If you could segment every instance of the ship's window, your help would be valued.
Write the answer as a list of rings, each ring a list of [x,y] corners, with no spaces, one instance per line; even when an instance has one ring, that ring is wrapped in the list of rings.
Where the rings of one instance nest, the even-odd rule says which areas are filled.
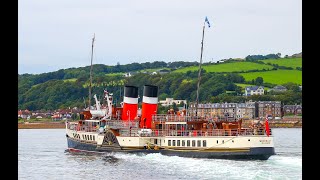
[[[197,147],[201,147],[201,140],[197,140]]]
[[[95,141],[95,136],[93,136],[93,140]]]
[[[231,141],[234,142],[234,140]]]
[[[92,135],[90,135],[90,140],[92,140]]]
[[[171,140],[168,140],[168,146],[171,146]]]
[[[224,144],[224,140],[222,140],[222,144]]]
[[[196,144],[194,139],[193,141],[192,139],[192,147],[195,147],[195,143]]]
[[[217,139],[217,143],[218,145],[218,141]]]
[[[173,140],[172,142],[172,146],[175,146],[176,144],[176,140]]]
[[[190,140],[187,140],[187,145],[189,148],[190,144]]]
[[[177,140],[177,146],[180,146],[180,140]]]
[[[82,135],[82,139],[85,139],[83,133]]]
[[[185,146],[185,140],[182,140],[182,146]]]
[[[206,140],[203,140],[203,147],[206,147]]]
[[[250,141],[250,139],[247,140]]]

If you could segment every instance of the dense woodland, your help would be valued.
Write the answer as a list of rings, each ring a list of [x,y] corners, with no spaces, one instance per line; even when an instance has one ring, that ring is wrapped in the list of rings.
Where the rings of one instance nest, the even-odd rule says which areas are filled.
[[[114,94],[114,102],[118,105],[123,99],[123,89],[124,85],[133,85],[139,87],[139,96],[142,98],[143,86],[147,84],[159,86],[159,100],[163,100],[167,97],[172,97],[176,99],[185,99],[189,102],[195,101],[198,76],[198,72],[194,71],[190,71],[183,73],[172,72],[164,74],[158,74],[152,75],[148,73],[138,73],[130,77],[125,77],[121,74],[110,76],[105,74],[116,73],[135,72],[146,69],[167,68],[171,71],[183,67],[198,65],[198,62],[184,62],[182,61],[169,63],[156,61],[151,63],[135,63],[124,65],[108,66],[100,64],[93,65],[93,86],[92,91],[101,99],[103,94],[103,90],[106,89]],[[26,74],[18,75],[18,108],[32,110],[52,110],[60,108],[75,107],[83,108],[88,102],[88,90],[90,66],[86,67],[63,69],[53,72],[38,74]],[[275,100],[280,101],[284,104],[302,104],[302,93],[299,89],[298,84],[290,83],[283,84],[289,90],[282,93],[270,93],[260,96],[252,96],[248,97],[242,96],[244,90],[234,83],[247,83],[243,77],[235,73],[209,73],[202,69],[200,92],[199,99],[201,103],[212,102],[244,102],[248,100],[258,101],[260,100],[264,101]],[[271,88],[278,84],[263,83],[263,78],[259,77],[249,82],[250,84],[263,85]],[[249,61],[254,61],[258,55],[248,56]]]

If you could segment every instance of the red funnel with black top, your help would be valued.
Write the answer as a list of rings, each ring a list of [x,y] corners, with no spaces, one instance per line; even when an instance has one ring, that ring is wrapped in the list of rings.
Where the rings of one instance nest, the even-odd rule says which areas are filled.
[[[158,95],[158,88],[157,86],[149,85],[145,85],[144,87],[142,103],[142,112],[140,124],[140,127],[145,128],[151,128],[152,115],[153,115],[157,113]]]
[[[132,120],[137,116],[138,104],[138,87],[132,86],[125,86],[124,89],[124,96],[123,105],[122,116],[122,120]]]

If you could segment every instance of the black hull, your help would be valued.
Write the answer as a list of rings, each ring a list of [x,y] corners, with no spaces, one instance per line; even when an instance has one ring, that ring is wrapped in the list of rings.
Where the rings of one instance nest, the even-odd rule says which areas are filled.
[[[85,151],[96,151],[97,145],[95,144],[83,143],[72,139],[68,137],[67,136],[68,149],[80,150]]]
[[[137,153],[141,153],[145,154],[152,153],[160,153],[164,155],[171,156],[189,157],[194,158],[222,159],[246,160],[267,160],[270,156],[275,155],[275,151],[273,147],[265,147],[251,148],[246,151],[217,151],[219,152],[213,151],[197,151],[187,150],[183,151],[166,149],[155,150],[141,149],[122,149],[118,147],[113,146],[105,147],[96,147],[98,145],[81,142],[68,137],[67,136],[68,145],[68,149],[73,151],[94,152],[114,152]]]
[[[223,151],[218,152],[214,152],[194,151],[184,151],[166,150],[161,152],[161,154],[169,156],[174,156],[187,157],[198,158],[219,159],[235,159],[242,160],[240,159],[247,160],[251,160],[249,159],[256,160],[267,160],[270,156],[275,155],[275,152],[273,147],[261,147],[259,148],[252,148],[251,147],[249,151],[241,152],[237,152],[227,151],[223,152]]]

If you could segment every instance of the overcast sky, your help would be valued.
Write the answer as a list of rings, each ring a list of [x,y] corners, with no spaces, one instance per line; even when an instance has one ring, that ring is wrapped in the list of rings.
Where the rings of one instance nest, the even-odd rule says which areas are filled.
[[[28,73],[36,74],[74,67],[81,67],[90,65],[91,45],[93,34],[96,36],[93,63],[110,65],[123,64],[159,61],[171,62],[176,61],[199,61],[200,56],[202,29],[206,15],[212,28],[205,27],[203,62],[214,61],[227,58],[243,58],[248,55],[259,54],[263,55],[280,52],[282,56],[302,52],[302,0],[184,0],[68,0],[18,0],[18,74]]]

